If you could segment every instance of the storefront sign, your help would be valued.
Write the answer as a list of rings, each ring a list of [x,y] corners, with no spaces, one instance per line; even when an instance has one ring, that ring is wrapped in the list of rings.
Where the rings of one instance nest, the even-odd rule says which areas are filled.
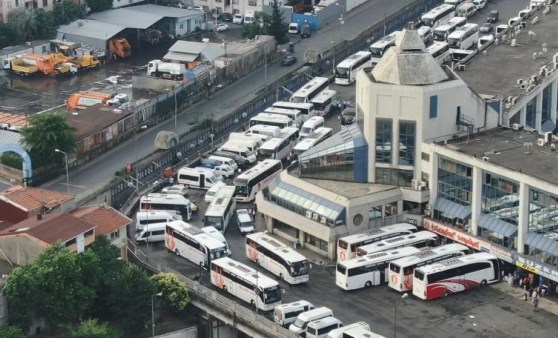
[[[536,262],[529,258],[516,252],[514,256],[516,262],[516,266],[526,270],[540,275],[553,281],[558,282],[558,269],[554,267],[537,262]]]
[[[517,266],[522,269],[526,270],[532,273],[539,274],[539,270],[535,267],[533,266],[522,262],[516,261],[516,266]]]

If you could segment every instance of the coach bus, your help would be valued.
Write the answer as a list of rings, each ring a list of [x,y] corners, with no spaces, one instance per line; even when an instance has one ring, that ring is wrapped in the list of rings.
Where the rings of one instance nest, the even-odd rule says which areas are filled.
[[[368,51],[359,51],[344,60],[337,65],[336,70],[335,84],[344,85],[349,85],[353,83],[356,79],[356,75],[358,71],[364,68],[370,67],[372,64],[372,53]]]
[[[192,208],[191,201],[183,196],[176,194],[150,193],[146,195],[143,195],[140,199],[140,204],[139,211],[164,211],[168,213],[172,216],[175,215],[183,217],[186,220],[190,220],[192,216]]]
[[[297,103],[305,102],[309,102],[322,91],[328,88],[329,83],[329,79],[324,77],[315,77],[298,90],[291,96],[290,101]]]
[[[387,239],[374,243],[363,246],[357,249],[357,256],[364,256],[373,253],[382,251],[395,249],[407,246],[414,246],[420,248],[433,246],[437,243],[438,237],[435,233],[428,231],[420,231],[415,233]]]
[[[236,200],[234,199],[235,187],[233,186],[222,186],[216,193],[206,211],[203,220],[204,226],[212,226],[223,233],[225,232],[234,215],[236,208]]]
[[[462,50],[475,49],[477,48],[477,44],[479,37],[479,25],[472,23],[468,23],[460,27],[448,36],[448,43],[450,48],[450,52],[454,50]]]
[[[261,162],[245,172],[236,177],[233,182],[235,187],[235,199],[239,202],[247,203],[253,201],[257,192],[258,192],[268,185],[271,180],[280,174],[282,170],[282,161],[269,159]]]
[[[298,102],[278,101],[272,104],[273,107],[288,109],[295,109],[300,111],[302,115],[302,120],[303,122],[314,115],[313,110],[313,104],[309,102]]]
[[[451,5],[443,4],[434,8],[430,11],[421,17],[421,22],[425,25],[430,27],[435,28],[442,24],[444,24],[454,17],[456,13],[455,11],[455,7]]]
[[[447,62],[451,60],[449,44],[445,42],[443,42],[435,41],[431,46],[427,47],[427,50],[440,65]]]

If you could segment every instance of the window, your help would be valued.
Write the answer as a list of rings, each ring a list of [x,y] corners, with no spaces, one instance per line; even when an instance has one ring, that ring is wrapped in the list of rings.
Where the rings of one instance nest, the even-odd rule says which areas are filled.
[[[305,234],[305,243],[306,243],[326,252],[328,251],[328,242],[325,241],[313,236],[309,234]]]
[[[426,161],[427,162],[431,161],[430,160],[430,155],[427,153],[422,152],[421,155],[422,160]]]
[[[414,165],[415,155],[415,148],[416,128],[415,121],[399,121],[399,165]]]
[[[76,238],[72,238],[74,239],[68,240],[65,244],[66,246],[70,246],[76,243]]]
[[[179,28],[182,29],[184,28],[184,25],[182,24],[180,24]]]
[[[410,187],[413,177],[413,171],[409,170],[405,170],[385,168],[376,168],[376,175],[375,184],[384,184],[388,185],[399,186]]]
[[[430,119],[435,118],[437,117],[438,105],[438,99],[437,95],[434,95],[430,97]]]
[[[383,163],[391,163],[392,157],[392,119],[385,119],[377,118],[376,121],[376,162]]]
[[[48,0],[43,0],[43,7],[47,7],[48,5]]]
[[[248,3],[249,6],[257,6],[257,1],[253,0],[249,0]]]
[[[112,240],[116,239],[120,237],[120,231],[118,230],[114,231],[110,234],[110,239]]]
[[[86,238],[93,235],[94,230],[92,229],[84,233],[84,238]]]

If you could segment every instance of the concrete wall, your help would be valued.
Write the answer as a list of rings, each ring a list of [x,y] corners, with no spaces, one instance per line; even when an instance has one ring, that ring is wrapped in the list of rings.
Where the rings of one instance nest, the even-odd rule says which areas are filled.
[[[0,250],[2,250],[2,254],[0,255],[4,260],[6,256],[12,263],[18,265],[25,265],[31,263],[42,251],[44,249],[41,243],[37,240],[30,238],[24,234],[20,234],[18,235],[4,236],[0,237]]]

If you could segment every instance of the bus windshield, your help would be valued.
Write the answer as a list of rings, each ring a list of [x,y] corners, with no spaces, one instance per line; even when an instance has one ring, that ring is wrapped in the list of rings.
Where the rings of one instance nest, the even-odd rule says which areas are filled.
[[[234,183],[235,183],[235,195],[246,196],[248,196],[248,185],[247,187],[248,181],[245,179],[243,179],[237,178]]]
[[[307,275],[309,272],[309,266],[308,261],[301,261],[299,262],[293,262],[291,265],[291,273],[293,277],[301,276],[303,275]]]
[[[435,30],[433,34],[434,36],[434,40],[437,41],[445,41],[446,39],[447,33],[446,31],[436,30]]]
[[[383,48],[374,47],[370,47],[370,52],[371,52],[373,56],[377,57],[381,57],[383,54]]]
[[[204,226],[213,226],[218,229],[222,228],[222,217],[211,216],[207,216],[204,218],[205,224],[204,222]]]
[[[215,249],[211,250],[210,254],[211,260],[229,256],[227,254],[227,249],[225,248],[218,248],[220,249]]]
[[[460,46],[461,39],[457,38],[450,38],[448,39],[448,43],[450,47],[451,48],[459,48]]]
[[[268,288],[264,290],[263,295],[263,300],[262,297],[262,293],[260,293],[260,299],[262,299],[266,305],[267,304],[268,304],[277,302],[281,300],[281,291],[279,287],[277,286],[273,286],[275,287]]]
[[[264,149],[260,148],[259,151],[259,152],[262,156],[261,155],[262,159],[264,159],[271,158],[273,154],[274,154],[276,150],[274,149]]]
[[[423,18],[425,17],[421,18],[421,20],[423,24],[423,25],[431,27],[434,25],[434,20],[436,19],[432,18]]]
[[[414,272],[415,279],[416,278],[421,281],[425,280],[424,279],[424,273],[420,272],[422,271],[416,270]]]
[[[343,78],[349,77],[348,76],[350,69],[351,68],[343,67],[337,67],[336,70],[336,76]]]
[[[337,266],[337,271],[343,275],[347,274],[346,273],[346,267],[343,265],[338,263]]]

